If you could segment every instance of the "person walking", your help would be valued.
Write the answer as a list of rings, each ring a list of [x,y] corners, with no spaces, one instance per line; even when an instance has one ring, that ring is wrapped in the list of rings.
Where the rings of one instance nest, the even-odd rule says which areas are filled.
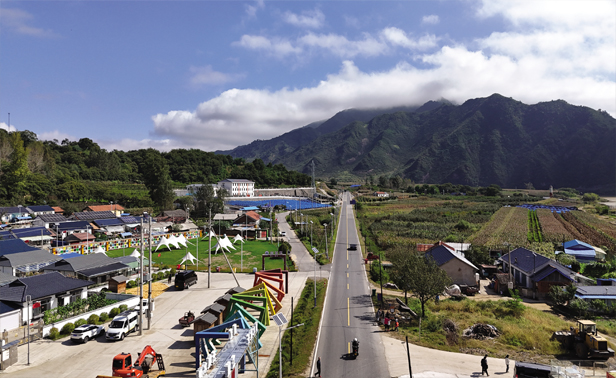
[[[316,365],[317,372],[315,373],[315,377],[321,377],[321,360],[319,356]]]
[[[509,368],[509,355],[506,355],[505,359],[506,369],[506,373],[508,372]]]
[[[395,331],[398,331],[399,323],[399,321],[396,317],[395,322]]]
[[[384,321],[385,331],[389,331],[389,323],[390,319],[386,316],[384,319]]]
[[[168,285],[170,285],[172,280],[172,276],[170,271],[169,273],[168,280]]]
[[[488,366],[487,359],[488,356],[487,353],[481,361],[482,372],[482,376],[484,375],[484,371],[486,375],[489,376],[488,370]]]

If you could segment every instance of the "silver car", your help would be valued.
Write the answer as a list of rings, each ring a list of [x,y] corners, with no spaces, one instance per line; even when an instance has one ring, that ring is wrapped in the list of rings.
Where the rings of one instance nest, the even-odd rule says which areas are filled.
[[[95,325],[87,324],[78,327],[74,329],[74,330],[71,334],[71,340],[76,343],[87,343],[91,339],[95,338],[103,333],[104,333],[104,325]]]

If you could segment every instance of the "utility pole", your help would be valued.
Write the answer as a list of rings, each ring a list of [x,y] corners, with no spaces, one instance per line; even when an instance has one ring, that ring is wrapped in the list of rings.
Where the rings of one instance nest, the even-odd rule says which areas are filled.
[[[208,233],[209,239],[208,260],[208,288],[210,288],[211,270],[211,247],[212,249],[211,242],[212,227],[211,218],[211,207],[210,205],[209,214],[209,228]]]
[[[151,234],[152,236],[151,223],[151,216],[148,216],[148,238],[149,258],[148,263],[149,261],[148,278],[148,310],[147,314],[148,326],[148,330],[152,329],[151,328],[151,321],[152,313],[154,306],[152,295],[152,241]]]
[[[139,308],[139,336],[143,335],[142,334],[143,324],[143,269],[144,242],[143,219],[141,216],[141,251],[139,269],[140,274],[139,281],[139,295],[140,299]]]

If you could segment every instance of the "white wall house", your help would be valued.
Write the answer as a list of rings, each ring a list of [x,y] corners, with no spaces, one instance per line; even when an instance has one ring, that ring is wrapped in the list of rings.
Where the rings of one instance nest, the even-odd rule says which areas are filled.
[[[227,190],[227,191],[231,197],[254,197],[254,182],[244,179],[227,179],[218,182],[218,186]]]
[[[205,184],[190,184],[186,186],[187,193],[185,194],[194,195],[195,195],[199,189],[199,188],[203,186]],[[214,196],[217,196],[217,193],[220,187],[216,184],[210,184],[213,189],[214,193]]]

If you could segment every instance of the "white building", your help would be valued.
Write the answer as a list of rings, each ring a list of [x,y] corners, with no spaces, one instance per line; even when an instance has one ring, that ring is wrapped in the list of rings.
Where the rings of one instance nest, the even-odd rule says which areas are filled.
[[[231,197],[254,197],[254,182],[244,179],[227,179],[218,182],[218,186],[227,190],[227,191]]]
[[[183,195],[195,195],[197,192],[204,184],[188,184],[186,188],[187,193],[183,193]],[[210,184],[213,189],[214,193],[214,196],[217,196],[217,193],[219,189],[219,185],[217,184]]]

